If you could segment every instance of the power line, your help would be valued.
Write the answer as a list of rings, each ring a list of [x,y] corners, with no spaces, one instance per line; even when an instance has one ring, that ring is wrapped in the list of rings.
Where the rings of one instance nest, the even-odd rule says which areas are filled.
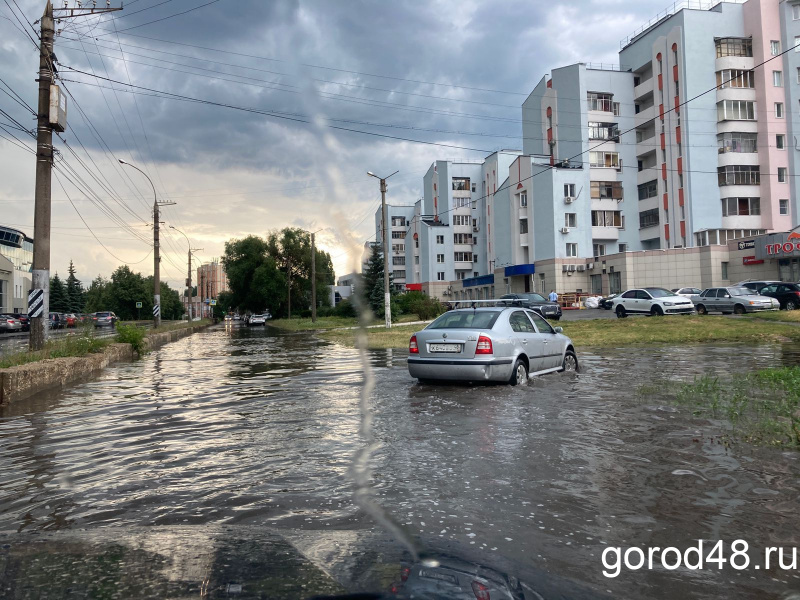
[[[212,0],[206,3],[181,12],[144,23],[123,29],[117,31],[122,32],[127,31],[163,21],[187,14],[218,2],[221,0]],[[100,34],[100,37],[114,33],[110,31],[108,33]]]

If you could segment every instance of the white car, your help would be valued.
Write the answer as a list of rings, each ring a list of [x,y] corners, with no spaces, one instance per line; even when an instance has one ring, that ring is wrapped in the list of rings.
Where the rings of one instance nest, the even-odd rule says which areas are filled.
[[[256,325],[265,325],[267,318],[265,315],[258,314],[260,315],[251,315],[247,325],[253,326]]]
[[[634,289],[625,291],[613,300],[612,309],[619,318],[624,318],[631,314],[644,314],[654,316],[660,316],[668,314],[695,314],[695,309],[692,300],[663,288],[648,287],[644,288]]]
[[[698,288],[690,287],[682,287],[684,288],[675,289],[671,290],[678,295],[690,298],[698,296],[704,291]]]

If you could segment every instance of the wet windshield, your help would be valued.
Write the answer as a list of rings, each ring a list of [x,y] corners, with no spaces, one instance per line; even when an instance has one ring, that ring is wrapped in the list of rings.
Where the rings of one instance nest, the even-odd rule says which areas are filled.
[[[441,316],[428,326],[427,329],[443,329],[456,328],[479,329],[491,329],[500,313],[500,311],[477,311],[470,310],[466,311],[451,311]]]
[[[646,291],[654,298],[667,297],[676,296],[678,295],[666,289],[660,288],[645,288]]]

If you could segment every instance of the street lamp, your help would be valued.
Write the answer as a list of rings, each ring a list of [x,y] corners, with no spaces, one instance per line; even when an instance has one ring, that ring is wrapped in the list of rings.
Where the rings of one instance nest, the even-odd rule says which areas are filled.
[[[370,171],[366,174],[375,178],[379,179],[382,202],[382,223],[383,243],[384,265],[384,294],[385,316],[385,325],[387,329],[391,328],[391,314],[388,261],[390,256],[389,251],[388,214],[385,197],[387,188],[386,184],[386,180],[400,171],[396,171],[385,178],[379,177]]]
[[[187,235],[181,230],[169,224],[170,228],[180,233],[185,237],[188,247],[188,276],[186,281],[188,302],[188,319],[191,323],[193,316],[193,309],[192,305],[193,301],[192,288],[192,250],[202,250],[197,248],[193,249]]]
[[[154,195],[154,203],[153,207],[154,213],[154,305],[153,310],[154,328],[159,327],[161,323],[160,304],[160,257],[159,234],[159,206],[175,204],[174,202],[166,202],[159,204],[155,187],[150,177],[143,171],[134,165],[119,159],[119,164],[131,167],[138,171],[147,178],[152,188]]]

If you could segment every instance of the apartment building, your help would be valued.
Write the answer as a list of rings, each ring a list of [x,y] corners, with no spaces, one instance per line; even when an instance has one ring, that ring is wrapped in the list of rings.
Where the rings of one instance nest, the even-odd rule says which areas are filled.
[[[414,206],[394,205],[387,205],[387,209],[389,224],[390,265],[392,274],[392,283],[395,289],[399,291],[403,290],[408,281],[407,274],[406,238],[408,228],[414,214]],[[382,243],[383,239],[383,220],[380,207],[375,214],[375,229],[376,235],[375,239]]]

